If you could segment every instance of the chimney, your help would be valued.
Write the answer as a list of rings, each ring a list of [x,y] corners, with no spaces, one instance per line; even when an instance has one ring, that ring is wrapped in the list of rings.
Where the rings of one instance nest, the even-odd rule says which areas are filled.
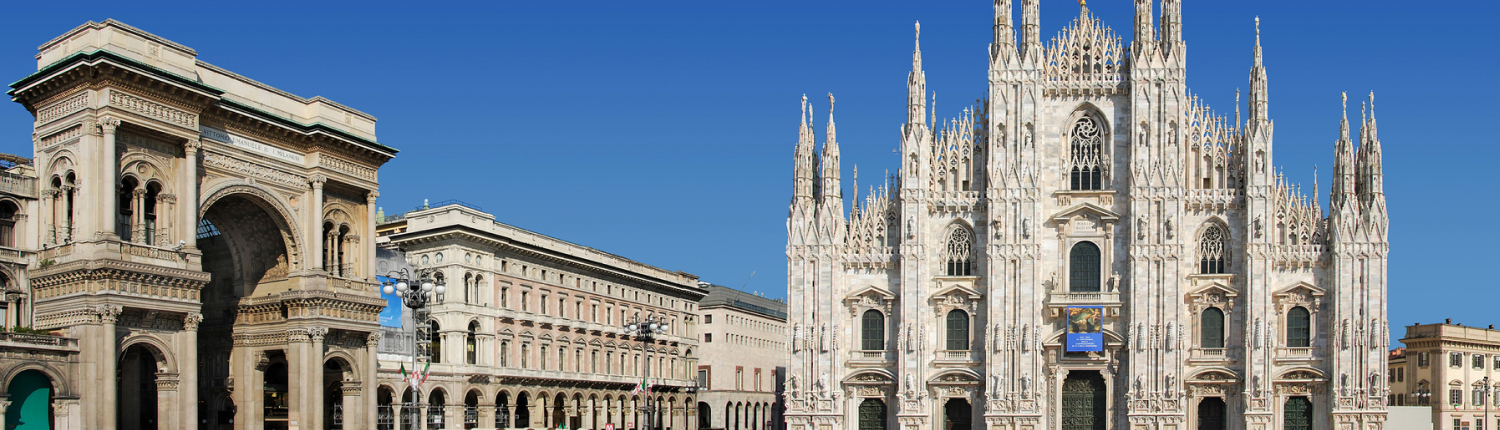
[[[1452,324],[1451,319],[1450,317],[1449,319],[1445,319],[1445,324]]]

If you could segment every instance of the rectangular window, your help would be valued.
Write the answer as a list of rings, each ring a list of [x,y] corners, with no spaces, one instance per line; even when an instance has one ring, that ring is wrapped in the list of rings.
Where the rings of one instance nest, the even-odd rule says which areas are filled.
[[[759,367],[754,370],[754,391],[762,391],[762,371]]]
[[[521,366],[520,367],[524,369],[529,369],[529,344],[523,343],[521,347],[520,362]]]
[[[705,333],[704,336],[704,341],[705,343],[709,343],[713,342],[712,337],[712,333]]]
[[[710,314],[705,314],[704,317],[704,323],[707,324],[712,324],[713,322],[713,316]]]
[[[1421,352],[1417,354],[1418,367],[1425,368],[1429,366],[1429,360],[1430,358],[1427,352]],[[1497,360],[1496,368],[1500,370],[1500,360]]]
[[[1449,359],[1449,366],[1454,368],[1458,368],[1462,366],[1462,354],[1457,352],[1451,352]]]
[[[521,294],[521,310],[529,313],[529,292],[523,291]]]
[[[1462,405],[1462,395],[1461,390],[1457,389],[1450,389],[1450,405],[1457,406]]]
[[[540,303],[540,313],[544,315],[548,313],[548,295],[542,293]]]
[[[1471,360],[1473,369],[1480,370],[1485,369],[1485,356],[1481,354],[1474,354]]]
[[[539,358],[540,370],[548,370],[548,359],[549,361],[548,348],[545,346],[541,346],[540,351]]]
[[[1397,382],[1404,382],[1404,368],[1398,368],[1396,373],[1397,377]]]
[[[508,297],[508,287],[502,287],[500,293],[500,303],[502,308],[509,308]]]
[[[709,388],[709,371],[707,366],[699,366],[697,373],[697,388],[705,390]]]
[[[597,323],[598,321],[598,306],[598,304],[591,305],[590,321]]]
[[[743,369],[740,365],[736,367],[735,382],[735,390],[743,390]]]

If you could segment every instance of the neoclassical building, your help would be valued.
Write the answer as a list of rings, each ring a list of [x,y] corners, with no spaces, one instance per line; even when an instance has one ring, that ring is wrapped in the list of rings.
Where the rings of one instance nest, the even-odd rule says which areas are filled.
[[[186,429],[367,428],[374,420],[377,314],[383,307],[373,273],[377,169],[397,152],[375,140],[375,117],[320,97],[302,98],[201,61],[193,49],[110,19],[84,24],[40,45],[35,72],[13,83],[8,94],[34,115],[34,206],[23,206],[24,242],[37,250],[20,256],[32,265],[25,271],[12,271],[10,250],[0,252],[0,272],[29,279],[16,293],[20,320],[51,333],[61,347],[26,366],[3,366],[6,387],[21,383],[50,390],[52,422],[30,421],[24,425],[77,429]]]
[[[1019,28],[1013,24],[1011,0],[996,0],[986,97],[951,121],[931,115],[919,48],[914,54],[898,172],[844,209],[840,155],[830,104],[826,135],[817,149],[812,108],[804,99],[788,221],[789,367],[786,395],[791,430],[874,429],[932,430],[1019,429],[1380,429],[1386,416],[1386,304],[1387,220],[1373,104],[1361,108],[1358,135],[1351,135],[1348,119],[1328,118],[1334,170],[1326,213],[1314,185],[1310,196],[1276,172],[1268,81],[1257,30],[1244,117],[1218,114],[1187,89],[1180,0],[1161,0],[1158,26],[1151,0],[1137,0],[1131,45],[1080,6],[1072,23],[1047,42],[1040,37],[1038,0],[1021,0]]]
[[[416,405],[399,367],[412,367],[410,343],[383,351],[376,405],[381,411],[377,429],[412,429],[417,421],[429,428],[500,429],[510,428],[629,429],[676,430],[696,430],[696,391],[690,373],[698,365],[697,306],[706,293],[693,274],[661,268],[496,221],[495,216],[463,203],[439,204],[380,219],[380,246],[402,250],[413,269],[428,270],[447,285],[447,294],[429,306],[429,317],[421,321],[430,337],[422,362],[432,364]],[[650,342],[626,334],[624,328],[631,320],[660,317],[665,331]],[[648,372],[653,385],[649,391],[635,391]],[[394,339],[412,335],[392,333]]]

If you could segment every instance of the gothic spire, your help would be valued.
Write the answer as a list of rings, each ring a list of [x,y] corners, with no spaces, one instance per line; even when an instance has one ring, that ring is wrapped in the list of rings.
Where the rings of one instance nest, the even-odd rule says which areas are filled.
[[[920,45],[920,23],[916,22],[916,41],[913,56],[913,68],[909,75],[908,84],[908,116],[907,125],[914,126],[924,123],[926,115],[926,106],[925,75],[922,69]]]
[[[1259,18],[1255,17],[1256,39],[1254,50],[1254,64],[1252,68],[1250,82],[1251,89],[1250,100],[1250,120],[1255,128],[1259,128],[1269,121],[1268,112],[1268,87],[1266,71],[1263,62],[1262,49],[1260,39]]]
[[[1023,56],[1040,61],[1042,55],[1042,48],[1039,31],[1039,0],[1022,0],[1023,6],[1023,47],[1021,53]]]
[[[813,162],[814,142],[812,130],[809,123],[809,107],[805,94],[802,98],[802,105],[801,124],[799,128],[798,141],[795,151],[794,184],[794,205],[811,203],[813,195]]]
[[[834,204],[840,209],[835,215],[842,216],[842,200],[840,178],[840,152],[836,137],[835,124],[833,116],[834,98],[831,93],[828,95],[830,103],[829,118],[826,131],[826,140],[822,147],[822,152],[820,161],[821,195],[823,204]]]
[[[994,40],[991,46],[991,60],[1012,57],[1015,51],[1015,35],[1011,20],[1012,4],[1011,0],[994,0]]]
[[[1359,184],[1357,188],[1360,193],[1361,201],[1367,205],[1373,204],[1377,195],[1383,195],[1382,150],[1376,134],[1376,123],[1373,104],[1373,92],[1371,92],[1368,100],[1369,112],[1368,118],[1363,121],[1361,129],[1361,140],[1356,164],[1359,171]]]
[[[1347,114],[1347,96],[1346,92],[1343,96],[1344,109],[1343,120],[1341,121],[1340,136],[1335,146],[1336,157],[1333,176],[1334,181],[1330,200],[1331,208],[1335,213],[1346,208],[1355,195],[1355,172],[1354,165],[1355,161],[1353,144],[1349,137]]]
[[[1161,40],[1164,47],[1176,44],[1182,41],[1181,27],[1182,23],[1181,12],[1181,0],[1163,0],[1161,8]],[[1170,52],[1172,49],[1166,49]]]
[[[1156,40],[1154,33],[1154,24],[1152,16],[1152,12],[1153,4],[1152,0],[1135,0],[1136,9],[1135,36],[1133,44],[1136,49],[1136,55],[1143,55],[1150,52],[1155,44]],[[1086,5],[1083,9],[1083,13],[1087,14]]]

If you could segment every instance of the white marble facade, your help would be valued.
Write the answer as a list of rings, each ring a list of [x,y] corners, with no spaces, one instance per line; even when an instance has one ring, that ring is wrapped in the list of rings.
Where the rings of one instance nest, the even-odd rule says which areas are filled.
[[[1152,0],[1138,0],[1133,44],[1122,39],[1081,6],[1077,19],[1047,44],[1039,37],[1038,0],[1022,0],[1020,28],[1012,25],[1012,1],[996,0],[987,97],[952,121],[931,116],[919,49],[912,54],[907,123],[902,127],[901,168],[844,209],[838,146],[831,114],[820,146],[806,99],[795,155],[794,191],[788,222],[789,367],[785,393],[790,430],[879,429],[925,430],[1010,429],[1382,429],[1385,417],[1387,222],[1372,97],[1362,105],[1356,136],[1329,117],[1328,137],[1336,154],[1326,213],[1314,184],[1310,196],[1276,172],[1267,84],[1258,34],[1244,116],[1217,114],[1186,89],[1180,0],[1161,0],[1158,26]],[[1063,317],[1070,306],[1102,306],[1104,346],[1100,352],[1067,352]]]

